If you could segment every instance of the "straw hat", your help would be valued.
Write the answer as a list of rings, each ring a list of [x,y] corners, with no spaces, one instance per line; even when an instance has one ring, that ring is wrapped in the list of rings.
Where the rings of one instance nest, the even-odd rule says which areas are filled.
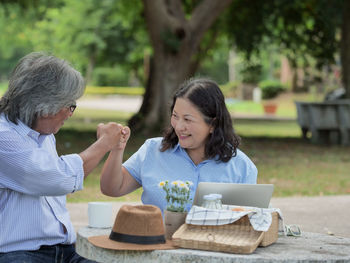
[[[88,239],[94,246],[116,250],[146,250],[169,249],[174,249],[171,241],[165,239],[165,232],[161,210],[157,207],[152,205],[139,205],[135,206],[127,205],[123,205],[119,210],[117,215],[110,235],[89,237]]]

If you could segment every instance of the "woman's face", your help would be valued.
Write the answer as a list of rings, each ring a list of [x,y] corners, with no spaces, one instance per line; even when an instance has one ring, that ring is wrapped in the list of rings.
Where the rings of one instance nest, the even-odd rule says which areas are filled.
[[[209,134],[213,132],[213,127],[205,122],[202,113],[187,99],[182,98],[178,98],[175,103],[171,119],[171,124],[174,129],[179,141],[180,146],[185,149],[192,159],[194,155],[198,157],[204,158],[204,154],[205,144],[208,138]]]

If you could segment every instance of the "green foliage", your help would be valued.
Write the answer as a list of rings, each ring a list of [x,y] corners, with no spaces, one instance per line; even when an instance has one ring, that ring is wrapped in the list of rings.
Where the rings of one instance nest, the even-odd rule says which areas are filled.
[[[259,86],[262,91],[262,98],[265,99],[270,99],[275,97],[282,92],[286,90],[286,86],[283,85],[280,81],[274,80],[264,80],[259,83]]]
[[[2,82],[4,83],[0,83],[0,97],[4,94],[7,89],[8,85],[8,83],[6,82]]]
[[[227,44],[222,40],[221,43],[217,43],[214,50],[214,48],[210,50],[206,53],[206,57],[203,57],[200,64],[195,76],[205,76],[213,79],[219,84],[228,83],[228,70],[229,72],[227,60],[229,50]]]
[[[262,73],[262,66],[259,64],[252,63],[246,62],[243,68],[240,73],[241,73],[242,78],[242,82],[245,83],[256,84],[260,81]]]
[[[223,93],[226,99],[227,98],[237,97],[237,95],[238,87],[240,83],[236,81],[237,82],[229,82],[225,84],[220,85],[220,88]]]
[[[117,66],[113,68],[101,67],[95,68],[94,72],[93,73],[93,84],[97,86],[128,86],[129,76],[127,73],[123,68]]]
[[[32,6],[28,6],[25,13],[18,4],[7,3],[9,4],[0,4],[0,35],[1,33],[0,42],[0,80],[6,80],[10,72],[21,57],[32,50],[31,40],[29,30],[36,18],[35,17],[36,13]]]
[[[144,19],[142,0],[87,0],[83,1],[69,0],[28,0],[26,1],[2,1],[0,5],[0,31],[2,36],[0,40],[0,80],[5,79],[20,57],[34,50],[46,50],[68,60],[86,75],[89,69],[119,66],[114,76],[105,70],[95,72],[95,85],[124,85],[128,74],[134,74],[141,83],[145,83],[143,68],[144,59],[153,55]],[[193,57],[193,74],[199,68],[198,75],[210,76],[219,83],[227,83],[227,67],[225,58],[230,47],[245,52],[250,59],[254,53],[262,53],[272,46],[277,47],[275,51],[285,54],[294,65],[310,63],[310,57],[316,58],[316,66],[333,62],[335,53],[338,49],[343,0],[296,0],[292,1],[282,0],[235,0],[219,18],[210,30],[205,33],[197,53]],[[243,81],[254,82],[266,77],[274,77],[272,71],[267,74],[265,69],[270,66],[261,61],[263,75],[249,73],[248,67]],[[178,48],[178,36],[172,33],[164,34],[164,39],[175,52]],[[182,1],[187,20],[190,17],[198,2],[199,1]]]
[[[33,34],[33,42],[38,49],[50,50],[56,55],[65,58],[70,61],[81,71],[86,74],[97,65],[101,67],[112,67],[115,65],[123,65],[126,71],[135,68],[135,70],[142,66],[142,61],[144,53],[148,40],[145,33],[139,33],[144,30],[144,24],[139,22],[143,19],[136,14],[142,10],[142,4],[138,1],[88,0],[84,1],[64,0],[62,6],[55,8],[48,9],[43,19],[37,23]],[[142,50],[138,47],[143,44]],[[126,11],[126,7],[131,9]],[[129,13],[132,9],[132,15]]]
[[[341,25],[341,17],[343,0],[333,0],[335,1],[321,0],[317,1],[311,0],[296,0],[292,1],[284,0],[252,0],[248,1],[242,0],[238,0],[233,2],[228,11],[231,15],[227,17],[227,20],[225,29],[232,43],[240,51],[244,51],[248,58],[253,53],[258,53],[275,43],[279,47],[281,52],[285,54],[289,59],[295,63],[308,63],[309,56],[317,59],[317,67],[334,62],[334,56],[338,49],[339,43],[339,39],[337,33]]]

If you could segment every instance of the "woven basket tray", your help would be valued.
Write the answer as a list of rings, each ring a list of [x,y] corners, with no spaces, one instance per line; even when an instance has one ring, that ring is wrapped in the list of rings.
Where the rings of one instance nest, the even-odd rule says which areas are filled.
[[[259,246],[267,246],[275,242],[278,237],[278,215],[275,211],[272,215],[272,224],[267,232],[255,231],[251,225],[248,216],[245,216],[233,223],[219,226],[204,226],[184,224],[172,235],[173,244],[178,247],[195,249],[226,252],[233,253],[247,254],[251,253]]]

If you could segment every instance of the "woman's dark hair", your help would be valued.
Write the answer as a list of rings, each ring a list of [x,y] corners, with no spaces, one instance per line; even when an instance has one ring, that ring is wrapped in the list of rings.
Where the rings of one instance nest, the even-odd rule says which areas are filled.
[[[214,131],[210,134],[205,146],[205,158],[216,158],[218,155],[218,160],[225,162],[229,161],[232,157],[237,155],[237,148],[240,142],[239,136],[235,134],[232,123],[231,117],[226,106],[224,96],[216,83],[208,79],[192,79],[182,84],[179,90],[174,94],[173,101],[171,108],[171,113],[178,98],[184,98],[189,100],[202,114],[206,123],[214,127]],[[170,125],[164,133],[161,150],[164,151],[170,148],[174,148],[178,142],[178,138],[175,133],[174,128]]]

